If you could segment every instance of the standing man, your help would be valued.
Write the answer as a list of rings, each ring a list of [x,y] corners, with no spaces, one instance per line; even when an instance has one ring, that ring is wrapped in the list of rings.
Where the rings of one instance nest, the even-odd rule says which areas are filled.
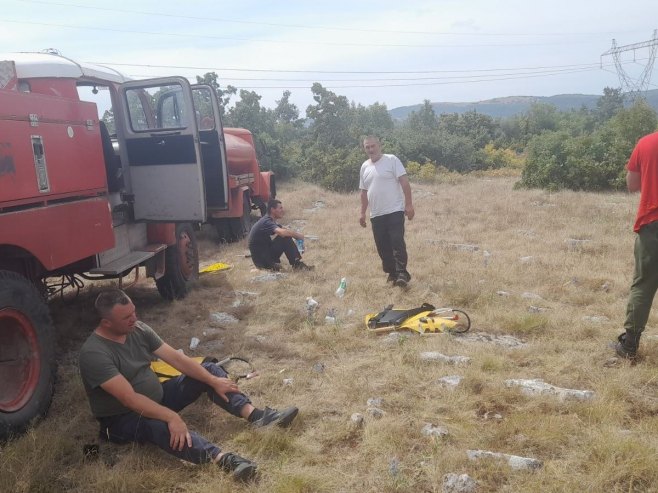
[[[658,132],[640,138],[627,164],[627,187],[629,192],[640,192],[640,199],[634,229],[637,234],[634,249],[635,265],[634,276],[626,309],[625,332],[618,337],[618,342],[615,346],[616,353],[622,358],[635,359],[641,335],[647,322],[654,297],[658,287]]]
[[[369,158],[362,165],[360,171],[361,208],[360,225],[366,228],[366,211],[370,206],[370,217],[376,248],[381,259],[384,272],[388,274],[387,282],[392,282],[395,286],[406,287],[411,278],[407,268],[407,256],[404,232],[405,214],[410,221],[415,213],[412,201],[412,194],[405,168],[396,156],[382,153],[379,138],[369,135],[363,141],[364,149]]]
[[[256,464],[233,453],[225,452],[188,428],[186,423],[178,413],[205,393],[212,402],[237,417],[244,418],[257,427],[274,425],[287,428],[297,415],[298,409],[292,406],[280,412],[270,408],[256,409],[220,366],[213,363],[200,364],[162,341],[153,329],[137,319],[135,306],[123,291],[116,289],[100,293],[94,305],[100,317],[99,324],[81,348],[79,359],[80,372],[93,415],[99,421],[101,437],[115,443],[151,443],[177,458],[198,464],[212,462],[238,479],[247,481],[256,474]],[[178,370],[183,374],[161,383],[149,365],[156,356]]]
[[[294,240],[304,240],[303,234],[281,226],[278,222],[285,214],[281,201],[272,199],[267,203],[267,214],[257,221],[251,229],[248,240],[249,248],[254,265],[259,268],[277,271],[281,270],[280,255],[285,254],[289,262],[294,270],[313,270],[314,267],[301,262],[301,254]]]

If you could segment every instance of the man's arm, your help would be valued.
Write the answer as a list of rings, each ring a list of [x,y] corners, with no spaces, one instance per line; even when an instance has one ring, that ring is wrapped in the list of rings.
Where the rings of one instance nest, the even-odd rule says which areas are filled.
[[[409,181],[407,175],[401,175],[398,179],[404,194],[405,200],[405,214],[409,220],[412,220],[415,214],[415,213],[412,201],[412,193]]]
[[[361,189],[360,197],[361,205],[361,210],[359,222],[362,227],[366,228],[366,213],[368,206],[368,201],[367,190]]]
[[[635,192],[640,191],[641,187],[641,175],[639,172],[627,171],[626,180],[628,192]]]
[[[186,443],[190,448],[192,445],[192,440],[186,425],[182,419],[177,413],[145,396],[136,392],[128,381],[124,376],[119,374],[111,378],[99,386],[114,397],[126,407],[139,414],[148,418],[158,419],[167,423],[170,434],[170,446],[172,449],[182,451]]]
[[[291,230],[286,228],[278,227],[274,230],[275,234],[281,237],[291,237],[295,239],[304,239],[304,235],[302,233]]]
[[[239,388],[236,383],[227,378],[221,378],[213,375],[196,361],[183,353],[175,350],[169,345],[164,343],[153,353],[159,358],[189,377],[211,386],[220,397],[228,402],[227,393],[240,392]]]

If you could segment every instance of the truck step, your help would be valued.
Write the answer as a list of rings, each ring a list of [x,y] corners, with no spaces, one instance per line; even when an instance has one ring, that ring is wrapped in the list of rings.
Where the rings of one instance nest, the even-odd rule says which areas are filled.
[[[150,244],[143,247],[143,249],[138,251],[132,251],[126,255],[111,262],[105,265],[94,268],[89,271],[90,274],[109,275],[118,275],[129,270],[157,254],[167,248],[167,244]]]

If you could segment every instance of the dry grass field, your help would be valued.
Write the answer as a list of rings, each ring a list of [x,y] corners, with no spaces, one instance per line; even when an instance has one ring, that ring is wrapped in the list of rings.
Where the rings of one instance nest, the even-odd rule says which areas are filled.
[[[314,273],[293,273],[273,282],[255,282],[250,259],[244,257],[246,243],[216,246],[212,230],[204,231],[200,240],[203,264],[224,261],[235,265],[230,272],[206,275],[185,301],[162,302],[151,282],[144,281],[129,290],[141,317],[173,345],[195,355],[242,355],[251,358],[262,375],[241,385],[257,405],[299,405],[301,414],[289,430],[256,430],[202,401],[183,411],[189,425],[226,447],[258,462],[262,476],[257,484],[237,485],[213,466],[190,466],[148,446],[118,446],[101,443],[98,460],[84,460],[82,444],[97,442],[97,426],[90,413],[76,367],[76,351],[95,324],[92,302],[101,287],[91,284],[76,298],[55,302],[52,307],[61,355],[58,386],[50,414],[27,434],[0,449],[0,492],[274,492],[442,492],[442,477],[448,473],[467,474],[477,481],[479,492],[658,492],[658,315],[652,315],[640,347],[641,359],[636,366],[614,359],[606,344],[620,332],[632,270],[633,220],[638,197],[629,195],[513,190],[514,178],[459,177],[430,185],[413,184],[417,217],[406,225],[412,282],[406,291],[386,285],[369,228],[358,227],[358,194],[339,195],[305,184],[284,184],[279,194],[288,213],[283,221],[319,239],[306,241],[305,261],[316,266]],[[423,302],[460,308],[471,314],[474,332],[514,336],[527,344],[512,349],[488,342],[470,342],[448,334],[393,338],[366,333],[362,317],[389,304],[410,308]],[[592,400],[562,400],[550,395],[529,396],[505,385],[506,379],[539,378],[554,386],[594,391]],[[543,467],[531,471],[517,470],[498,460],[470,461],[465,452],[474,448],[540,459]],[[423,361],[419,355],[426,350],[471,357],[470,365]],[[209,332],[211,312],[229,312],[241,321]],[[376,419],[366,412],[368,398],[382,398],[383,417]],[[426,437],[421,431],[428,422],[448,429],[447,437]],[[316,320],[306,318],[305,299],[310,295],[321,304]],[[464,377],[456,388],[445,388],[437,380],[450,374]],[[349,279],[346,295],[340,300],[333,295],[341,277]],[[327,309],[337,311],[337,324],[324,324]],[[353,412],[366,415],[362,426],[351,422]],[[202,340],[195,352],[188,349],[192,335]]]

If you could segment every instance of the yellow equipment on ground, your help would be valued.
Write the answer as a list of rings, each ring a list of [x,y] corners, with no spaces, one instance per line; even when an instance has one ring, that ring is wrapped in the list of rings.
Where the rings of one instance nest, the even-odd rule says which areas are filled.
[[[463,333],[469,330],[471,325],[470,318],[464,311],[451,308],[436,308],[429,304],[425,303],[419,307],[410,309],[394,309],[392,304],[379,313],[366,315],[365,320],[367,330],[376,333],[387,333],[395,331],[411,331],[423,335],[437,334],[445,332]]]
[[[182,373],[162,360],[158,359],[151,362],[150,366],[152,371],[156,374],[158,378],[161,383],[166,381],[170,379],[181,375]],[[202,357],[193,357],[192,359],[200,364],[208,361],[212,361],[214,358]]]
[[[233,266],[229,264],[218,262],[220,263],[215,263],[208,266],[204,268],[199,271],[200,274],[204,274],[218,272],[232,269]]]

